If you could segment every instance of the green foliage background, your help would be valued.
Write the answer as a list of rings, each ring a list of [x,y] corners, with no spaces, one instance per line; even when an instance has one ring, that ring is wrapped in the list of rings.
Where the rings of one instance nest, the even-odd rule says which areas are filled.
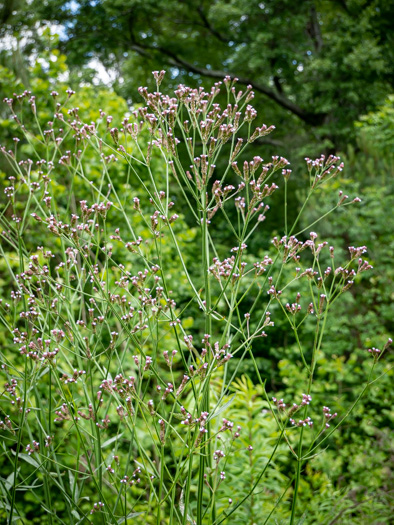
[[[2,98],[29,88],[37,97],[41,120],[48,119],[52,101],[49,92],[71,87],[77,91],[77,103],[87,120],[99,120],[99,107],[119,121],[132,105],[140,104],[136,87],[149,83],[151,69],[169,69],[164,90],[175,86],[180,82],[209,85],[223,70],[255,85],[257,109],[266,123],[278,126],[276,135],[256,146],[256,153],[266,158],[275,153],[293,160],[293,173],[289,186],[291,211],[296,216],[306,175],[301,158],[319,153],[340,153],[345,162],[344,176],[323,190],[303,218],[302,230],[335,204],[331,193],[339,190],[362,199],[361,206],[341,209],[317,226],[321,239],[343,247],[353,243],[367,245],[369,261],[375,266],[371,280],[364,279],[340,305],[327,331],[319,364],[319,402],[335,392],[336,398],[332,409],[342,414],[355,400],[365,380],[369,346],[381,347],[392,331],[394,221],[393,216],[394,137],[393,38],[389,25],[393,5],[386,1],[304,1],[273,0],[262,2],[241,0],[201,2],[118,0],[65,2],[61,0],[0,3],[2,47],[0,53],[0,91]],[[393,373],[390,369],[368,392],[344,427],[330,440],[326,450],[308,463],[300,488],[305,523],[382,524],[391,521],[394,444],[389,432],[393,425],[392,390]],[[246,361],[233,386],[236,397],[225,415],[245,426],[257,452],[251,462],[246,452],[231,461],[224,499],[247,491],[263,458],[268,457],[276,426],[269,414],[255,418],[265,408],[251,363]],[[277,311],[276,326],[255,352],[261,374],[272,394],[289,399],[301,396],[297,346]],[[236,514],[236,523],[261,523],[281,493],[280,488],[289,475],[289,457],[285,449],[245,512]],[[179,225],[192,274],[199,255],[195,253],[195,232],[191,218],[184,215]],[[269,239],[282,228],[282,218],[274,205],[265,232],[252,248],[257,255],[270,249]],[[6,257],[0,263],[0,296],[9,300],[11,285],[7,263],[17,266],[18,259],[7,244],[3,245]],[[24,523],[46,523],[32,489],[23,494]],[[18,133],[5,104],[0,108],[0,144],[8,146]],[[59,206],[67,206],[70,189],[82,199],[86,185],[63,177],[57,186]],[[112,175],[116,191],[130,201],[134,188],[121,168],[114,167]],[[6,329],[0,325],[1,356],[18,364],[19,356]],[[109,86],[97,79],[92,57],[116,72]],[[48,243],[42,230],[30,225],[29,249]],[[1,205],[6,204],[3,192],[10,174],[4,160],[0,159]],[[92,181],[98,168],[94,157],[86,159],[86,168]],[[0,460],[3,483],[10,483],[6,454]],[[289,512],[289,498],[275,517],[277,523],[283,523]],[[218,245],[229,236],[219,222],[215,235]],[[190,316],[188,329],[199,333],[198,321]],[[130,215],[143,235],[144,226],[130,209]],[[53,24],[64,24],[59,36],[54,35]],[[182,292],[182,283],[177,293],[187,302],[187,286]],[[174,265],[169,280],[176,282],[177,269]],[[163,251],[169,262],[174,259],[169,249]],[[160,160],[156,159],[155,172],[160,176]],[[29,145],[23,145],[22,154],[29,156]]]

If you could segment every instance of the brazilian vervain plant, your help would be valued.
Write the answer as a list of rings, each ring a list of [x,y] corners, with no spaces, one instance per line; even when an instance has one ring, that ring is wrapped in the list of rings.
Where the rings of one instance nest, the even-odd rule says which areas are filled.
[[[378,364],[390,341],[380,350],[372,347],[370,371],[355,403],[339,414],[314,402],[314,385],[328,317],[335,314],[335,305],[362,274],[373,267],[363,258],[366,246],[349,246],[349,260],[337,260],[335,250],[310,230],[331,211],[359,201],[340,192],[336,206],[304,229],[299,219],[315,192],[344,168],[337,156],[306,159],[307,186],[305,200],[295,220],[288,219],[287,187],[291,172],[287,159],[280,157],[247,159],[249,144],[273,131],[275,126],[253,125],[257,118],[251,88],[237,92],[235,78],[216,83],[209,92],[180,85],[171,96],[159,92],[165,71],[155,72],[156,92],[140,88],[145,105],[131,111],[120,124],[101,111],[97,122],[85,122],[77,107],[70,107],[71,89],[64,96],[52,91],[54,111],[50,121],[41,122],[33,95],[27,91],[6,101],[20,132],[12,149],[1,147],[10,169],[1,216],[2,229],[1,248],[13,286],[12,296],[1,301],[1,319],[18,350],[1,354],[3,385],[0,401],[2,454],[7,466],[1,477],[1,507],[8,522],[29,523],[23,511],[23,499],[29,492],[47,523],[126,523],[187,524],[256,523],[256,497],[268,484],[279,454],[287,453],[293,469],[269,507],[258,509],[259,523],[272,523],[281,507],[288,524],[296,524],[304,512],[298,501],[304,466],[329,443],[331,435],[351,414],[360,397],[378,377]],[[297,344],[304,379],[298,399],[276,399],[255,359],[254,346],[262,337],[269,346],[270,329],[276,321],[270,310],[283,314]],[[248,243],[266,224],[271,195],[283,189],[284,206],[283,231],[272,237],[272,247],[262,258],[248,252]],[[237,384],[245,358],[253,362],[259,404],[244,412],[238,407],[232,417],[232,405],[247,387]],[[253,477],[242,495],[230,491],[227,484],[236,454],[243,458]],[[263,452],[254,450],[253,433],[244,427],[267,416],[273,429]],[[228,228],[226,251],[215,243],[215,220]],[[184,240],[185,214],[194,225],[193,248]],[[32,246],[36,231],[45,232],[46,246]],[[58,186],[67,179],[68,194],[59,194]],[[27,115],[34,117],[34,129],[26,128]],[[308,338],[300,336],[305,324],[310,328]],[[118,179],[127,180],[120,192]]]

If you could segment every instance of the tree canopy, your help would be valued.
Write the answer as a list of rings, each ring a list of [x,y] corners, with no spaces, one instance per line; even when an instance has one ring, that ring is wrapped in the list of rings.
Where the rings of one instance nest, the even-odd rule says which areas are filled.
[[[67,54],[69,67],[86,76],[95,74],[94,67],[82,72],[80,68],[97,60],[116,73],[115,87],[126,99],[135,96],[137,86],[146,81],[147,72],[165,67],[170,70],[170,83],[177,84],[193,77],[197,80],[215,79],[219,81],[227,74],[238,78],[238,84],[244,86],[251,84],[256,94],[256,104],[264,108],[264,114],[278,123],[285,122],[288,138],[306,134],[304,139],[297,139],[301,144],[314,138],[321,141],[325,139],[328,148],[340,149],[353,139],[353,123],[359,116],[375,109],[393,89],[393,39],[389,24],[393,17],[393,4],[383,0],[294,1],[290,0],[199,0],[74,0],[66,3],[62,0],[33,1],[9,0],[3,4],[1,15],[3,22],[2,32],[23,35],[25,43],[37,36],[37,22],[54,25],[60,32],[62,50]]]

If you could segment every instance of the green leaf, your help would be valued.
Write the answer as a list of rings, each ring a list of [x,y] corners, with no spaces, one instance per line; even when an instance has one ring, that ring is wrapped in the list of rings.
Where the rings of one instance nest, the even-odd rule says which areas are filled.
[[[129,514],[125,517],[120,518],[117,522],[118,525],[122,524],[127,522],[127,519],[136,517],[145,514],[145,512],[138,512],[136,513],[131,513]]]
[[[208,421],[209,421],[215,418],[223,412],[228,408],[235,398],[237,394],[234,394],[228,402],[227,402],[217,410],[211,415],[208,417]]]
[[[121,433],[105,441],[101,446],[102,449],[105,448],[111,444],[117,441],[123,434],[124,433]]]

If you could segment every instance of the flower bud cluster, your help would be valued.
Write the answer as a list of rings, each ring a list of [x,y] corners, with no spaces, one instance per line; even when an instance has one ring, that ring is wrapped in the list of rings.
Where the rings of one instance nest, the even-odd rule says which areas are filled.
[[[326,422],[325,423],[325,428],[329,428],[330,427],[329,422],[337,416],[337,413],[332,414],[330,408],[325,406],[323,408],[323,414]]]
[[[309,417],[305,418],[307,419],[295,421],[294,419],[290,418],[290,423],[294,426],[300,427],[304,427],[308,426],[311,427],[313,426],[313,422],[311,418]]]

